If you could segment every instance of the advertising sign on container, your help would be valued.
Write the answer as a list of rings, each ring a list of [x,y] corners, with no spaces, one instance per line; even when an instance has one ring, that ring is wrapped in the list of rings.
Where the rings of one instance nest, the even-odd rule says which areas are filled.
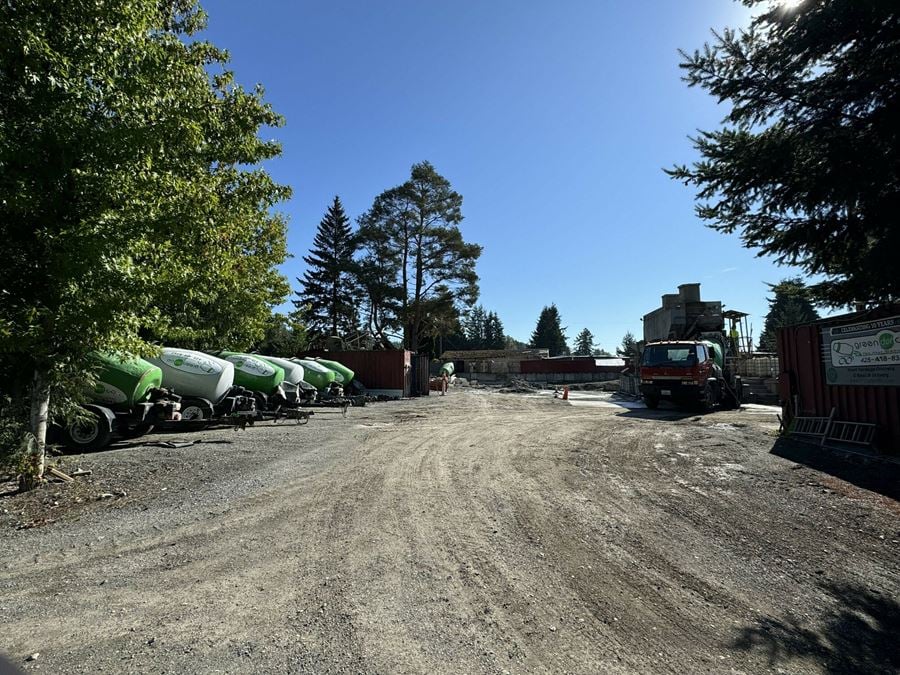
[[[862,323],[822,328],[823,362],[827,384],[835,385],[900,386],[900,315],[889,318]]]

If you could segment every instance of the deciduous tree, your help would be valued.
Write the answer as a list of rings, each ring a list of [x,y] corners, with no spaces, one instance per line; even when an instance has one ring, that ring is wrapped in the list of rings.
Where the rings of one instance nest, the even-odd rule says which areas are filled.
[[[16,2],[0,5],[0,233],[4,246],[4,264],[0,266],[0,355],[30,372],[31,427],[37,446],[28,474],[31,482],[42,477],[44,444],[52,404],[59,410],[79,395],[87,354],[93,350],[137,353],[152,350],[148,338],[174,336],[209,337],[211,325],[247,346],[262,336],[270,305],[286,295],[286,283],[274,266],[285,259],[285,224],[270,208],[290,193],[257,166],[280,153],[279,144],[258,138],[259,128],[281,125],[281,118],[264,102],[261,87],[247,92],[224,68],[228,55],[197,35],[205,27],[205,15],[192,0],[113,0],[106,2]],[[241,316],[240,325],[222,329],[221,319]]]

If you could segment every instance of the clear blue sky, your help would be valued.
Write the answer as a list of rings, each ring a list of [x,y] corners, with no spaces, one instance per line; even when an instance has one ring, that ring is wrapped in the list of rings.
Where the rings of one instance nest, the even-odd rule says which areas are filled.
[[[410,0],[207,2],[210,24],[206,37],[230,51],[237,79],[246,85],[262,83],[274,108],[286,117],[286,126],[272,133],[283,142],[284,156],[267,166],[276,178],[294,188],[294,197],[281,208],[290,218],[289,249],[295,257],[283,266],[295,288],[317,225],[333,196],[338,193],[353,220],[370,206],[376,194],[407,179],[411,164],[428,159],[464,197],[463,236],[485,247],[479,266],[482,305],[497,312],[510,335],[527,342],[543,304],[557,303],[570,340],[587,326],[602,346],[612,351],[627,330],[641,336],[640,317],[658,306],[661,295],[686,282],[702,282],[702,296],[751,313],[755,338],[761,332],[767,286],[793,273],[742,247],[738,238],[709,230],[694,215],[693,191],[669,179],[661,169],[694,157],[687,135],[716,126],[725,113],[703,90],[689,90],[680,79],[678,47],[693,50],[709,38],[709,29],[746,24],[749,10],[730,0],[616,2],[612,0],[423,2]]]

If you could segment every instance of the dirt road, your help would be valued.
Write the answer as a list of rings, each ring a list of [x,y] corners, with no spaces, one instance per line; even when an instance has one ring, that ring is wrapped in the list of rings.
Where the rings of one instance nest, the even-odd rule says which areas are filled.
[[[188,448],[131,447],[65,460],[95,472],[76,486],[52,486],[36,496],[1,499],[0,649],[23,668],[52,672],[485,672],[717,672],[895,672],[900,666],[900,509],[894,500],[772,453],[775,417],[736,411],[697,417],[666,412],[571,406],[559,400],[456,389],[447,396],[354,409],[349,417],[319,415],[306,427],[263,426],[246,432],[214,431],[191,435],[207,442]],[[17,531],[13,524],[40,524],[49,513],[54,522]],[[97,492],[120,495],[96,500]]]

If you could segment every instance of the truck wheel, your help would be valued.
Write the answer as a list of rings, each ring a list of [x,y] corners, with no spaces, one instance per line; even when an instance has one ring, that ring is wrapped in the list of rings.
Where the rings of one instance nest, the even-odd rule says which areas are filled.
[[[644,396],[643,401],[648,409],[654,410],[658,408],[660,402],[659,398],[648,396]]]
[[[100,406],[86,406],[87,417],[83,420],[74,422],[65,429],[64,436],[65,444],[71,448],[80,450],[93,449],[101,449],[110,443],[112,436],[112,413]]]
[[[708,383],[707,383],[704,388],[701,398],[698,404],[698,408],[700,412],[707,412],[711,411],[715,404],[715,397],[712,386]]]
[[[181,404],[181,419],[189,421],[194,420],[210,420],[214,415],[214,410],[213,406],[208,400],[200,398],[184,398]]]

